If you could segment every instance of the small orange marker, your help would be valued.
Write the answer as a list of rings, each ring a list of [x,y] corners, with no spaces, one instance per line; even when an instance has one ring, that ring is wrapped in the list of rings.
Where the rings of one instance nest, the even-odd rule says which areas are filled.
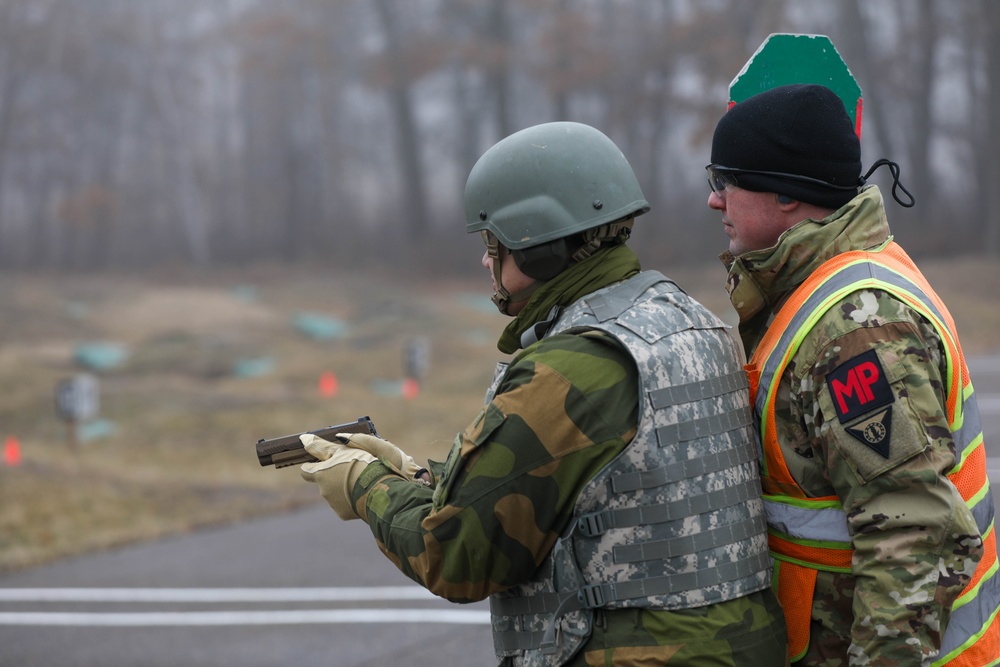
[[[8,436],[5,440],[4,444],[3,459],[5,465],[9,467],[17,467],[21,462],[21,455],[20,444],[17,438],[13,436]]]
[[[403,381],[401,389],[402,395],[407,400],[416,398],[420,391],[419,383],[416,379],[408,378]]]
[[[337,394],[338,388],[338,382],[334,373],[327,371],[322,374],[319,381],[319,392],[321,396],[333,398]]]

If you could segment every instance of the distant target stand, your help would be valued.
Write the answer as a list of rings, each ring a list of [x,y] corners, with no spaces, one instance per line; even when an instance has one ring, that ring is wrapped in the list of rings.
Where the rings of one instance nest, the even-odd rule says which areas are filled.
[[[57,385],[55,392],[55,404],[57,415],[68,424],[68,442],[71,450],[77,449],[79,442],[79,436],[78,432],[80,424],[93,419],[98,415],[100,399],[99,382],[95,376],[85,373],[60,381]]]

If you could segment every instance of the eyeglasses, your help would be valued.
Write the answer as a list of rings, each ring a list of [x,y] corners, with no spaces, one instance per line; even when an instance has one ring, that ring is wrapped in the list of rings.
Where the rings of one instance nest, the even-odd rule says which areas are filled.
[[[742,174],[771,176],[789,180],[823,186],[824,188],[842,191],[856,191],[860,184],[844,186],[837,185],[821,180],[795,174],[768,171],[737,169],[709,163],[706,167],[708,181],[712,191],[721,197],[725,197],[725,191],[728,184],[738,188],[738,177]]]
[[[713,164],[706,167],[708,182],[712,191],[721,197],[724,197],[727,186],[731,185],[736,187],[737,183],[735,175],[730,173],[720,172]]]

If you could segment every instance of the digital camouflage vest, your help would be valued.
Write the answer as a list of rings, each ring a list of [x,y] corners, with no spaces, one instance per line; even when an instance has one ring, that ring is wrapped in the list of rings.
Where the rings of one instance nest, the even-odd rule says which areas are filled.
[[[612,335],[629,351],[639,370],[641,381],[638,433],[624,451],[587,484],[577,501],[570,530],[560,538],[531,582],[490,597],[496,655],[518,665],[561,665],[571,658],[590,636],[594,609],[635,607],[669,609],[693,608],[730,600],[766,588],[770,583],[770,564],[757,464],[758,446],[752,427],[747,381],[736,346],[722,322],[658,272],[649,271],[586,296],[530,331],[547,336],[598,329]],[[486,398],[490,401],[500,381],[498,377]]]

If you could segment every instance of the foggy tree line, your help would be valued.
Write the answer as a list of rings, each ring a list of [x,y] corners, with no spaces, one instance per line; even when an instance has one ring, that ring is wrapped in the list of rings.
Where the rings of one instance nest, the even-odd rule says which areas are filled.
[[[654,209],[642,223],[645,243],[667,261],[711,255],[725,247],[716,214],[706,209],[705,171],[713,126],[725,109],[729,82],[770,32],[828,34],[862,86],[864,101],[863,163],[886,156],[902,165],[902,181],[918,200],[914,210],[888,206],[893,232],[915,252],[984,252],[1000,256],[1000,196],[996,109],[1000,108],[1000,47],[989,32],[1000,25],[1000,3],[988,0],[576,0],[49,0],[0,0],[0,269],[138,267],[163,263],[204,266],[266,261],[351,261],[377,245],[381,257],[446,260],[464,235],[461,198],[465,177],[479,155],[498,139],[530,124],[572,119],[594,125],[616,140],[630,160]],[[874,178],[888,198],[888,171],[881,169]]]

